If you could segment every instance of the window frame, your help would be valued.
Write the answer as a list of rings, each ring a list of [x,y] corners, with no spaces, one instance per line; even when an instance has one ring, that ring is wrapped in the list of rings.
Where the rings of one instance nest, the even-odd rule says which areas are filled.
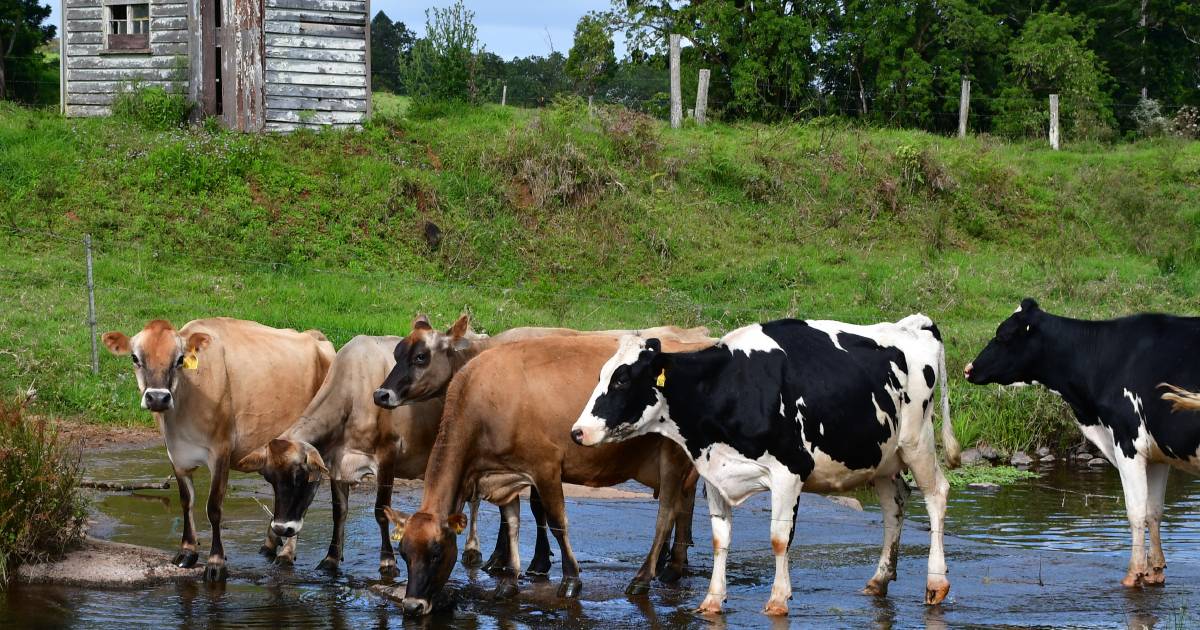
[[[150,53],[150,34],[152,29],[151,8],[151,0],[105,0],[104,5],[103,21],[104,27],[104,52],[124,54],[135,53]],[[145,18],[133,18],[134,7],[145,7]],[[114,13],[118,8],[123,9],[124,17],[120,19],[115,18]],[[144,32],[132,33],[127,31],[135,29],[139,24]],[[117,24],[124,25],[123,28],[114,28]],[[123,29],[127,32],[115,32]]]

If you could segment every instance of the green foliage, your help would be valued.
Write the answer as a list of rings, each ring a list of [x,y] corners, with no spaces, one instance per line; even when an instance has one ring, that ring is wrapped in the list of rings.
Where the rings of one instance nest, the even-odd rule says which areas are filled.
[[[27,400],[15,400],[7,393],[0,400],[0,586],[4,586],[19,564],[40,561],[59,555],[82,539],[86,514],[86,506],[78,490],[81,473],[78,452],[60,441],[57,431],[42,418],[34,419],[24,416]]]
[[[447,8],[427,8],[426,36],[413,43],[410,57],[403,67],[406,91],[414,100],[414,105],[421,102],[460,101],[479,102],[488,89],[481,71],[483,47],[478,40],[473,11],[467,9],[462,0],[457,0]]]
[[[56,31],[56,26],[43,24],[51,14],[51,7],[36,0],[2,0],[0,4],[0,100],[17,100],[29,103],[44,103],[45,99],[40,94],[46,90],[39,83],[46,79],[47,71],[45,59],[37,50],[41,45],[53,38]]]
[[[143,86],[135,84],[117,95],[112,104],[112,114],[114,118],[143,126],[148,129],[163,130],[185,126],[192,108],[192,104],[183,93],[169,91],[161,86]]]
[[[392,21],[381,9],[372,20],[370,30],[372,89],[399,93],[403,91],[403,84],[401,80],[401,68],[408,62],[415,37],[414,33],[401,21]]]
[[[967,466],[955,469],[948,469],[944,472],[951,486],[955,488],[960,488],[979,483],[989,483],[1001,485],[1008,485],[1020,481],[1038,478],[1038,474],[1029,470],[1016,468],[1011,466],[982,466]]]
[[[614,44],[604,19],[596,14],[587,14],[580,19],[576,26],[573,45],[566,61],[565,71],[586,94],[593,94],[600,83],[614,74],[617,64],[614,49]]]

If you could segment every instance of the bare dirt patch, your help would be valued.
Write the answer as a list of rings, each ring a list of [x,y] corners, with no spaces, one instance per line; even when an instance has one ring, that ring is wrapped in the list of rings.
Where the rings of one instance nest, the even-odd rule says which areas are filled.
[[[91,423],[80,421],[59,419],[54,422],[61,438],[86,450],[117,450],[129,448],[141,448],[158,445],[163,439],[155,427],[136,426],[125,426]]]
[[[38,584],[53,584],[88,587],[115,588],[137,588],[168,581],[197,578],[203,571],[202,565],[185,570],[170,563],[171,554],[155,549],[101,540],[87,537],[80,549],[70,552],[59,561],[20,566],[16,578],[23,583]]]

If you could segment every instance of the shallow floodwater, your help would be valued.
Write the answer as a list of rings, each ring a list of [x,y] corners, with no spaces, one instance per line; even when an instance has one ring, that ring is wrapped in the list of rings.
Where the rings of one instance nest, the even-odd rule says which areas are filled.
[[[0,627],[151,627],[515,628],[538,627],[606,628],[759,627],[1196,627],[1197,586],[1200,582],[1200,481],[1172,472],[1164,528],[1168,583],[1164,588],[1128,591],[1118,585],[1127,564],[1129,538],[1117,475],[1112,469],[1043,468],[1043,477],[996,490],[962,489],[952,492],[946,546],[952,590],[944,606],[922,606],[928,536],[924,506],[915,492],[902,540],[899,577],[887,598],[867,597],[858,591],[873,572],[882,535],[877,508],[865,493],[866,512],[858,512],[808,494],[802,499],[791,557],[793,596],[790,619],[772,620],[758,614],[769,594],[774,565],[769,549],[769,501],[762,494],[735,510],[727,614],[716,621],[691,613],[706,591],[711,558],[705,501],[698,500],[690,575],[676,585],[656,585],[648,596],[628,597],[623,594],[649,544],[656,508],[651,500],[568,499],[572,541],[582,564],[584,587],[578,602],[557,599],[557,562],[550,582],[523,582],[516,601],[492,602],[492,577],[457,565],[450,582],[458,603],[454,612],[406,621],[397,605],[368,589],[382,582],[377,572],[380,539],[371,511],[373,487],[352,492],[344,562],[337,576],[312,569],[325,553],[331,529],[328,495],[323,491],[306,519],[294,568],[277,568],[256,553],[264,536],[271,495],[259,477],[235,473],[225,505],[224,530],[230,579],[222,588],[191,581],[136,590],[93,590],[44,586],[18,586],[0,595]],[[178,500],[175,488],[131,493],[94,494],[92,535],[174,551],[181,533]],[[170,474],[164,450],[159,448],[90,454],[86,457],[87,476],[99,480],[161,480]],[[480,528],[485,554],[490,553],[499,519],[495,507],[483,507]],[[208,526],[202,505],[208,485],[197,479],[202,561],[207,550]],[[409,511],[420,501],[420,487],[399,488],[393,504]],[[526,563],[532,554],[533,533],[527,510],[521,552]]]

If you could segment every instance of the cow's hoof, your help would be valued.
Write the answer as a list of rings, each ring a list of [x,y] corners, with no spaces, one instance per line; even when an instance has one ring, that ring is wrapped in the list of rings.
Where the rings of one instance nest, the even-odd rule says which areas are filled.
[[[481,569],[489,575],[496,577],[506,574],[510,570],[506,564],[498,562],[490,562],[485,563]]]
[[[1158,587],[1165,586],[1165,572],[1163,568],[1152,568],[1150,573],[1142,576],[1143,583],[1147,586],[1153,586]]]
[[[578,597],[582,590],[582,581],[578,578],[564,578],[562,581],[558,590],[558,598],[574,599]]]
[[[769,601],[762,611],[764,615],[779,617],[784,616],[788,616],[789,610],[787,603],[781,603]]]
[[[210,563],[205,565],[203,580],[207,583],[216,583],[223,582],[227,579],[228,573],[224,564],[216,563]]]
[[[888,581],[878,581],[872,578],[863,589],[862,593],[866,595],[881,597],[886,596],[888,592]]]
[[[927,582],[925,601],[925,605],[937,605],[942,603],[949,592],[950,586],[949,582],[944,578],[935,579],[931,578]]]
[[[549,571],[540,571],[530,568],[525,573],[526,577],[533,582],[543,582],[549,580]]]
[[[670,564],[668,564],[660,570],[657,578],[660,582],[669,584],[677,582],[684,576],[685,572],[683,569]]]
[[[721,600],[711,595],[706,598],[696,610],[697,613],[704,615],[720,615],[722,611],[722,604]]]
[[[502,580],[497,585],[493,592],[493,600],[506,600],[514,598],[518,593],[518,588],[515,580]]]
[[[195,551],[182,550],[173,558],[172,563],[177,566],[183,568],[191,568],[195,566],[198,560],[198,553]]]
[[[277,555],[274,559],[274,565],[278,567],[287,568],[294,566],[295,560],[293,556],[280,554],[282,555]]]
[[[259,554],[264,557],[270,559],[275,557],[276,553],[276,548],[266,545],[262,545],[258,551]]]
[[[340,565],[340,561],[332,556],[327,556],[322,560],[320,561],[316,568],[318,570],[334,573],[338,572]]]
[[[1133,573],[1131,572],[1126,575],[1121,582],[1122,585],[1127,588],[1135,588],[1142,585],[1144,577],[1144,575],[1139,573]]]
[[[381,562],[379,569],[379,574],[385,578],[396,578],[399,574],[398,568],[394,561],[389,562]]]
[[[467,549],[462,552],[461,561],[464,568],[477,568],[483,565],[483,558],[481,552],[476,549]]]
[[[551,562],[548,557],[544,558],[536,558],[532,561],[530,563],[526,571],[527,575],[543,576],[544,577],[549,575],[551,568]]]
[[[650,582],[641,581],[636,579],[629,583],[625,591],[625,595],[638,596],[648,594],[650,590]]]

